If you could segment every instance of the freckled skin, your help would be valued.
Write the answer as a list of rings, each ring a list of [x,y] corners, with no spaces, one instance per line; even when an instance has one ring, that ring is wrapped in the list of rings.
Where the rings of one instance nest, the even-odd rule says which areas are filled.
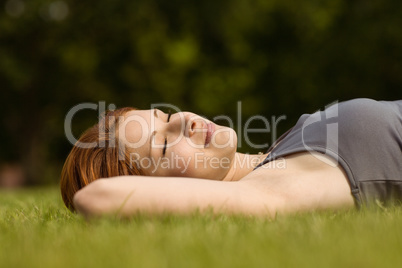
[[[217,213],[223,213],[274,217],[278,214],[325,209],[349,208],[355,206],[345,172],[341,167],[333,165],[308,152],[294,154],[284,157],[282,165],[277,164],[277,160],[254,171],[253,166],[248,163],[260,163],[267,155],[247,155],[236,152],[237,137],[232,129],[213,124],[215,131],[209,146],[205,146],[205,131],[212,122],[188,112],[173,114],[168,121],[168,115],[160,111],[148,110],[127,112],[123,121],[119,125],[119,138],[129,147],[130,153],[135,154],[139,165],[145,176],[121,176],[105,179],[99,179],[77,192],[74,198],[74,205],[78,212],[88,216],[92,216],[109,214],[113,215],[130,216],[139,212],[159,215],[164,213],[187,214],[196,211],[213,211]],[[216,166],[219,160],[229,160],[225,167]],[[165,139],[168,139],[165,154],[163,155]],[[150,140],[154,141],[151,148]],[[245,163],[244,166],[237,163]]]
[[[120,126],[119,133],[124,133],[123,137],[119,137],[126,142],[126,144],[131,145],[130,152],[134,153],[140,161],[140,166],[146,175],[155,176],[165,176],[169,177],[174,176],[200,178],[216,180],[222,180],[227,174],[230,168],[230,165],[209,164],[212,158],[215,164],[225,158],[225,161],[232,162],[236,154],[237,140],[237,136],[233,129],[217,125],[210,121],[192,113],[186,112],[177,113],[171,115],[168,123],[168,115],[158,110],[136,110],[126,114],[124,121]],[[213,124],[215,130],[210,142],[206,147],[205,145],[207,128],[207,124]],[[167,143],[165,157],[162,154],[166,137]],[[150,145],[151,138],[153,142],[152,149]],[[155,135],[152,134],[156,131]]]

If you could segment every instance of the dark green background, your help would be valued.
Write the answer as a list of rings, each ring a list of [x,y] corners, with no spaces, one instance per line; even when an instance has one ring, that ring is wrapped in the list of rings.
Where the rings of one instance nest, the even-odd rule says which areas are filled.
[[[333,0],[329,1],[251,0],[192,1],[188,0],[136,0],[130,1],[108,0],[89,1],[75,0],[56,1],[42,0],[9,0],[0,2],[0,83],[1,101],[0,165],[12,164],[22,167],[26,184],[57,183],[62,164],[71,147],[64,135],[64,116],[74,105],[84,102],[115,104],[119,107],[132,106],[147,109],[151,103],[167,102],[211,118],[222,113],[236,119],[237,102],[242,101],[242,122],[258,113],[267,117],[284,115],[288,118],[279,124],[279,133],[293,125],[302,113],[313,112],[329,103],[359,97],[390,100],[402,97],[402,0]],[[73,129],[76,136],[98,120],[95,110],[78,113],[73,122]],[[270,136],[252,135],[252,142],[261,143],[271,140]],[[259,151],[248,147],[244,142],[239,151],[254,153]]]

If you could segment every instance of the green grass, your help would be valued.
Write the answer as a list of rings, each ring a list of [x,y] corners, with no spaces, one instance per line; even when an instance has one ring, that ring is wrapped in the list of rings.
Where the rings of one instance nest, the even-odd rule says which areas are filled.
[[[176,267],[399,267],[402,263],[402,207],[380,208],[362,211],[320,212],[289,216],[281,216],[274,220],[229,216],[195,215],[186,217],[166,216],[155,218],[143,216],[137,216],[130,220],[102,219],[89,222],[65,209],[56,188],[40,188],[14,191],[0,191],[0,267]]]

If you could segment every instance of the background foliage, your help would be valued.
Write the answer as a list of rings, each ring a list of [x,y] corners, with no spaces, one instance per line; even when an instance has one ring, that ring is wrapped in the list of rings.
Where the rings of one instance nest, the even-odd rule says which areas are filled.
[[[168,102],[208,117],[223,114],[236,118],[237,101],[242,101],[242,118],[246,119],[254,114],[287,116],[287,120],[281,123],[279,133],[291,127],[302,113],[314,111],[333,101],[361,97],[380,99],[401,99],[402,71],[402,2],[394,0],[334,0],[330,1],[252,0],[191,1],[187,0],[137,0],[133,1],[101,0],[94,2],[71,0],[5,0],[0,5],[0,117],[2,129],[0,133],[0,162],[3,166],[12,164],[22,170],[23,181],[28,184],[57,182],[61,166],[71,146],[65,138],[63,124],[66,113],[77,103],[103,101],[119,106],[134,106],[147,109],[151,103]],[[95,110],[78,113],[73,122],[74,134],[78,135],[98,119]],[[252,137],[256,143],[264,143],[269,137]],[[239,151],[256,153],[254,149],[242,146]]]

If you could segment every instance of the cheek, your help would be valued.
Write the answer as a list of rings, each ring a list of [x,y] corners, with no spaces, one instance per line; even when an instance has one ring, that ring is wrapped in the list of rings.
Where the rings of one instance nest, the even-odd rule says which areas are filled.
[[[194,157],[190,147],[181,143],[175,145],[171,147],[167,155],[169,159],[168,162],[169,164],[164,173],[167,176],[189,176],[187,175],[189,172],[193,173],[193,159]]]
[[[202,152],[191,152],[189,148],[185,148],[181,147],[181,148],[171,152],[169,155],[169,170],[167,170],[167,176],[192,177],[197,177],[201,178],[205,177],[203,173],[205,168],[203,163],[205,156]]]
[[[235,133],[228,130],[222,131],[220,138],[223,140],[223,143],[229,143],[228,139],[231,138],[231,142],[222,148],[216,148],[212,147],[208,149],[201,149],[195,148],[184,139],[170,148],[168,153],[169,159],[169,168],[162,173],[166,176],[191,177],[195,178],[214,179],[220,179],[221,175],[227,172],[227,163],[224,167],[220,168],[220,164],[219,159],[225,158],[230,159],[233,157],[236,151],[237,137]]]
[[[180,161],[193,161],[193,159],[197,157],[197,154],[201,154],[203,153],[202,148],[198,148],[199,146],[191,144],[187,140],[183,139],[183,140],[174,146],[172,148],[172,152],[175,154],[176,158],[180,159]]]
[[[222,167],[220,161],[221,158],[216,156],[210,156],[203,154],[205,153],[201,153],[191,158],[187,158],[186,166],[181,171],[180,175],[183,176],[189,177],[206,179],[217,180],[221,179],[223,174],[228,170]]]

